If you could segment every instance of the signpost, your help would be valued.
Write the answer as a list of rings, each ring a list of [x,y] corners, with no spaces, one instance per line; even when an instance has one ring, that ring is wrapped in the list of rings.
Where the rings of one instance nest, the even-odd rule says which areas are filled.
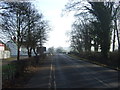
[[[37,53],[41,55],[42,53],[43,55],[46,50],[46,47],[37,47]]]

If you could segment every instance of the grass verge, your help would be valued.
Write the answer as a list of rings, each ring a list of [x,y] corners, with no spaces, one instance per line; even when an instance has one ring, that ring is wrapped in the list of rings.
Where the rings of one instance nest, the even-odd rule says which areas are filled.
[[[36,72],[40,70],[41,66],[39,65],[44,64],[44,60],[40,59],[42,60],[38,60],[40,61],[38,65],[38,62],[36,65],[35,60],[35,59],[39,59],[37,58],[31,58],[30,61],[31,59],[31,64],[30,64],[24,69],[22,73],[18,74],[20,75],[16,77],[12,80],[4,80],[4,82],[2,82],[2,85],[3,89],[6,88],[24,88],[24,85],[26,85],[30,79],[34,76]],[[11,66],[5,65],[3,66],[4,70],[10,67]],[[21,65],[22,65],[26,62],[22,62]],[[13,67],[12,65],[11,68]]]
[[[113,66],[108,65],[103,63],[101,63],[97,61],[88,59],[82,58],[76,55],[72,54],[68,54],[69,56],[74,58],[77,59],[85,61],[98,65],[109,68],[120,71],[120,68]]]

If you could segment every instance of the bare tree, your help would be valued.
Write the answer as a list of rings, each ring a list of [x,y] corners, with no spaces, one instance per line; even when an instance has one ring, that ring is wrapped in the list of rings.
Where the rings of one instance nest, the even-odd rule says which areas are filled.
[[[55,52],[55,48],[54,47],[50,47],[49,49],[48,47],[48,51],[52,56]]]
[[[31,57],[32,51],[32,49],[37,57],[37,55],[36,48],[38,47],[42,47],[45,42],[47,39],[48,32],[50,29],[48,24],[47,21],[44,20],[43,17],[42,13],[38,13],[36,9],[32,7],[29,7],[27,13],[26,22],[28,23],[26,35],[24,35],[24,46],[27,48],[28,52],[28,56]]]
[[[6,15],[2,17],[2,30],[8,34],[8,37],[12,39],[16,44],[18,48],[17,53],[17,60],[19,60],[20,52],[20,48],[23,42],[23,37],[25,33],[26,35],[26,31],[27,23],[25,22],[26,14],[27,5],[28,6],[31,4],[27,2],[5,2],[5,5],[9,7],[11,7],[7,9],[2,12]]]
[[[114,26],[113,30],[114,28],[113,35],[113,52],[115,48],[115,38],[117,35],[118,47],[118,51],[120,51],[120,41],[119,37],[120,39],[119,33],[118,24],[120,17],[120,3],[118,4],[119,3],[115,4],[115,6],[113,8],[113,20]]]
[[[87,18],[90,20],[94,18],[94,21],[96,21],[101,25],[98,25],[100,26],[98,27],[102,29],[98,29],[101,30],[99,34],[101,33],[101,35],[99,35],[100,40],[100,44],[102,55],[106,58],[108,58],[108,54],[110,47],[111,36],[110,34],[112,30],[111,31],[112,17],[112,11],[114,4],[114,2],[87,2],[85,3],[80,0],[73,0],[66,5],[66,9],[68,9],[68,11],[73,11],[71,10],[77,11],[76,16],[79,16],[80,18],[81,14],[81,13],[85,13],[87,17],[89,14],[89,16],[91,15],[94,17],[92,18]]]

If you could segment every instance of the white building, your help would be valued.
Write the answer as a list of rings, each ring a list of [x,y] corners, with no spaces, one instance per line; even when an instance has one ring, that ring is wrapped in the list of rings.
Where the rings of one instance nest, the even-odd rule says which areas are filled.
[[[10,58],[10,51],[9,50],[5,50],[6,45],[1,41],[0,42],[0,59],[3,59]]]
[[[10,48],[10,51],[12,56],[16,56],[17,54],[17,48],[16,44],[10,41],[9,40],[6,44],[6,46]]]
[[[5,49],[5,45],[4,44],[0,42],[0,51],[4,51]]]
[[[9,40],[6,44],[8,48],[9,47],[10,48],[11,56],[17,56],[17,46],[14,42],[10,41]],[[27,49],[23,47],[21,47],[20,50],[20,55],[27,55]]]

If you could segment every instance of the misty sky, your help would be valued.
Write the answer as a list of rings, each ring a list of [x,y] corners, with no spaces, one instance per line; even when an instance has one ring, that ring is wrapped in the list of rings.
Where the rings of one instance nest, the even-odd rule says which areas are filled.
[[[63,47],[67,47],[71,44],[69,43],[68,42],[69,38],[66,34],[66,32],[70,31],[71,29],[71,24],[72,24],[74,20],[73,15],[72,13],[67,14],[62,17],[61,18],[62,10],[65,9],[65,4],[69,1],[67,0],[35,0],[34,3],[35,7],[40,11],[38,12],[42,12],[44,16],[45,19],[49,21],[49,25],[51,26],[52,30],[53,31],[50,31],[48,40],[46,44],[44,45],[47,47],[53,47],[51,46],[57,47],[61,46]]]

